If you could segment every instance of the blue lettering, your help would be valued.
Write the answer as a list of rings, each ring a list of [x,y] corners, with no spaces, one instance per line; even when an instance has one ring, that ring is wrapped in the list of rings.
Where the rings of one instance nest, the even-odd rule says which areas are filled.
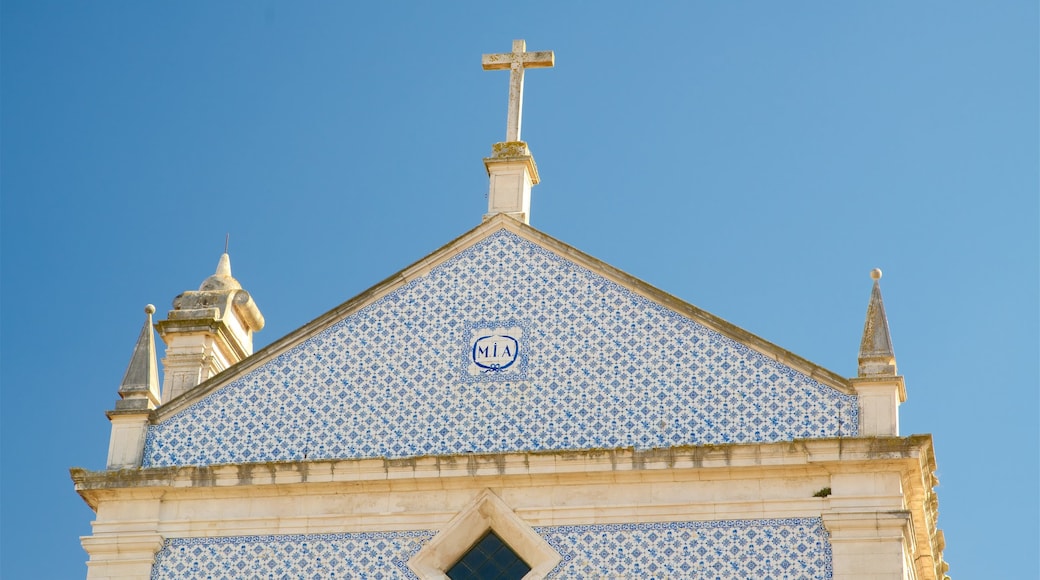
[[[480,368],[488,369],[484,372],[496,372],[504,370],[510,367],[516,362],[519,349],[519,343],[513,336],[504,335],[494,335],[480,336],[474,340],[471,354],[473,362]],[[499,342],[501,342],[502,349],[500,355]]]

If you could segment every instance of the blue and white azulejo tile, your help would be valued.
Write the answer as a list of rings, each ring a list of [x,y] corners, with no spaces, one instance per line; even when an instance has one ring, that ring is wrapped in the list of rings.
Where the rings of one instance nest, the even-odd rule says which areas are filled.
[[[507,230],[498,230],[404,286],[327,327],[248,374],[236,378],[175,415],[149,427],[144,456],[144,466],[201,465],[310,459],[339,459],[632,447],[646,449],[686,445],[764,442],[857,435],[857,397],[845,394]]]

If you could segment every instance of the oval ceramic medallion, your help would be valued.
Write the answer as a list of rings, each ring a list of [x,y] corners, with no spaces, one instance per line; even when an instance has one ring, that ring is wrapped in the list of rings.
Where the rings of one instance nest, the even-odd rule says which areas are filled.
[[[468,373],[472,376],[494,380],[504,376],[518,375],[521,366],[523,343],[523,330],[517,326],[501,326],[481,325],[471,329],[468,351]]]

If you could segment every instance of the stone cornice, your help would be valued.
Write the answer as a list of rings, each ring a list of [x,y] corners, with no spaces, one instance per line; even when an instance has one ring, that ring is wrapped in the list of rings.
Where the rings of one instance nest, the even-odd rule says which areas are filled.
[[[727,478],[737,470],[750,470],[811,473],[832,473],[838,469],[851,472],[875,470],[883,465],[900,468],[916,493],[930,493],[934,462],[929,435],[916,435],[907,437],[818,439],[777,443],[687,446],[664,449],[636,450],[631,448],[425,457],[394,459],[322,460],[93,471],[73,467],[69,472],[81,497],[95,510],[100,500],[118,495],[183,490],[220,496],[221,489],[250,487],[261,493],[263,488],[303,484],[317,486],[346,483],[392,488],[400,483],[414,489],[418,484],[441,488],[456,478],[521,479],[534,485],[537,480],[585,479],[589,477],[619,481],[628,479]],[[932,522],[920,522],[925,530]]]

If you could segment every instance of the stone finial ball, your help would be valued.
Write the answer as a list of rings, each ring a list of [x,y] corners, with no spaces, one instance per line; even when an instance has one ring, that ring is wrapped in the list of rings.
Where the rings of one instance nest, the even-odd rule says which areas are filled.
[[[155,313],[156,309],[154,305],[150,304],[147,304],[144,309],[145,313],[150,315]]]
[[[874,280],[879,280],[882,276],[882,272],[879,268],[874,268],[870,273],[871,278]]]

